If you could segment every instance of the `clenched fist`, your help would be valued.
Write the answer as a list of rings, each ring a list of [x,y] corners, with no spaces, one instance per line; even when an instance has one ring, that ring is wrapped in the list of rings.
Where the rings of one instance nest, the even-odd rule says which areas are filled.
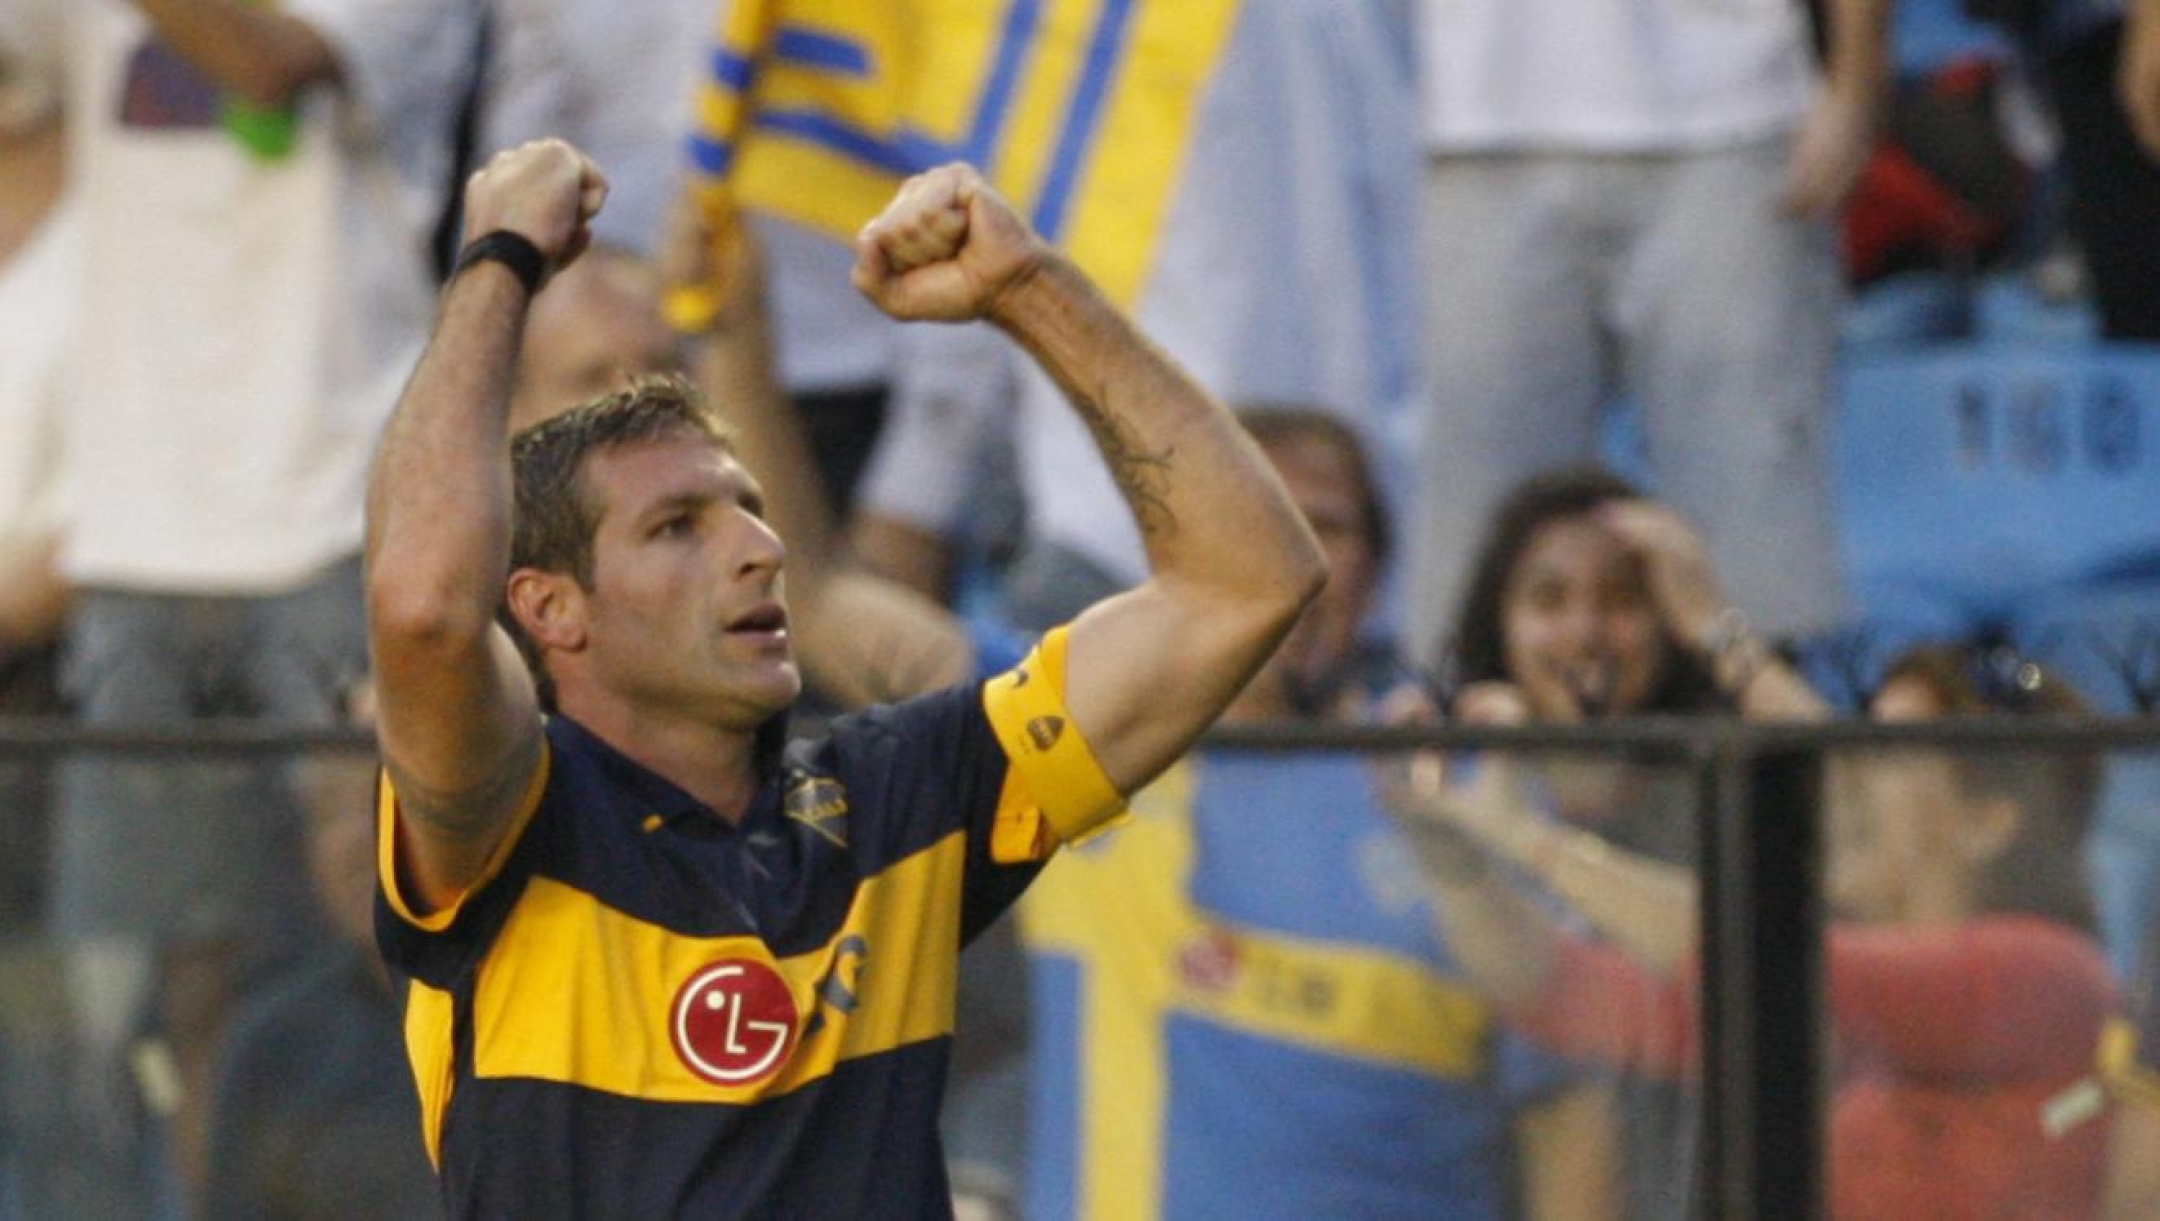
[[[595,164],[564,140],[550,138],[528,142],[496,154],[468,180],[464,201],[466,241],[497,230],[508,230],[529,239],[547,259],[550,275],[573,263],[590,242],[590,222],[598,212],[607,194],[607,181]]]
[[[972,167],[955,163],[915,176],[903,184],[890,204],[857,235],[854,286],[887,314],[897,319],[959,321],[991,316],[1004,293],[1031,277],[1050,255],[1050,248]]]

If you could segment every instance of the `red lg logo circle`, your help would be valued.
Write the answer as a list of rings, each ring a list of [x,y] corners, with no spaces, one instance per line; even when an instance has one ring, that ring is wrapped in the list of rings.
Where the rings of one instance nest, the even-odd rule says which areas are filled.
[[[671,1033],[677,1055],[698,1077],[715,1084],[733,1086],[755,1083],[770,1077],[783,1062],[795,1032],[799,1012],[785,982],[771,967],[753,960],[730,959],[707,965],[682,986],[672,1006]]]

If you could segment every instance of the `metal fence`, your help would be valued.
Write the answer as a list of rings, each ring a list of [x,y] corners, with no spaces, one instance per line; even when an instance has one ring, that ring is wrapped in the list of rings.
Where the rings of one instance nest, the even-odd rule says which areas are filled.
[[[1207,754],[1247,756],[1331,754],[1383,759],[1435,752],[1453,757],[1478,752],[1525,759],[1559,756],[1622,757],[1685,779],[1698,819],[1695,866],[1700,898],[1701,1031],[1698,1215],[1726,1221],[1807,1221],[1832,1215],[1827,1194],[1823,937],[1826,906],[1822,877],[1826,762],[1922,750],[1949,757],[2102,753],[2114,760],[2160,760],[2160,720],[2147,718],[1761,726],[1729,720],[1673,719],[1529,729],[1405,728],[1276,728],[1217,732],[1207,741]],[[370,739],[348,731],[293,732],[254,724],[208,724],[167,731],[92,731],[48,720],[0,720],[0,765],[46,764],[72,757],[196,764],[206,760],[270,762],[312,752],[365,753]],[[21,1202],[40,1198],[16,1180],[38,1141],[0,1131],[0,1189],[0,1215],[53,1215]],[[0,787],[0,820],[21,821],[23,793]],[[2142,815],[2160,827],[2160,803]]]

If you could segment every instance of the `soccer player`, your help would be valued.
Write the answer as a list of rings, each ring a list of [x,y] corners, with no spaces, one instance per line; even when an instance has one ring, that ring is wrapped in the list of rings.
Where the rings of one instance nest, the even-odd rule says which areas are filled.
[[[822,740],[780,745],[800,682],[789,643],[781,542],[760,518],[761,489],[692,395],[677,383],[649,383],[558,417],[508,443],[505,421],[520,326],[533,292],[580,251],[606,188],[598,169],[559,140],[502,153],[469,184],[466,254],[379,452],[369,497],[368,592],[384,758],[379,936],[390,962],[411,979],[406,1027],[427,1138],[453,1217],[924,1217],[950,1209],[936,1133],[958,946],[1015,897],[1050,850],[1116,815],[1127,795],[1178,756],[1267,657],[1324,578],[1318,547],[1274,474],[1231,417],[1167,361],[965,166],[912,178],[858,238],[857,287],[896,319],[989,319],[1025,347],[1072,396],[1144,530],[1152,577],[1048,635],[1026,662],[1000,678],[839,721]]]

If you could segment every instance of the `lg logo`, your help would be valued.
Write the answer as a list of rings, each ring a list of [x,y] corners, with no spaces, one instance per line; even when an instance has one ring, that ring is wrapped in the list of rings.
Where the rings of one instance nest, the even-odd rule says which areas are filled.
[[[685,1064],[707,1082],[728,1086],[750,1085],[770,1077],[784,1061],[800,1017],[784,979],[769,966],[750,959],[728,959],[713,964],[696,973],[678,993],[672,1009],[671,1032],[675,1049]]]

